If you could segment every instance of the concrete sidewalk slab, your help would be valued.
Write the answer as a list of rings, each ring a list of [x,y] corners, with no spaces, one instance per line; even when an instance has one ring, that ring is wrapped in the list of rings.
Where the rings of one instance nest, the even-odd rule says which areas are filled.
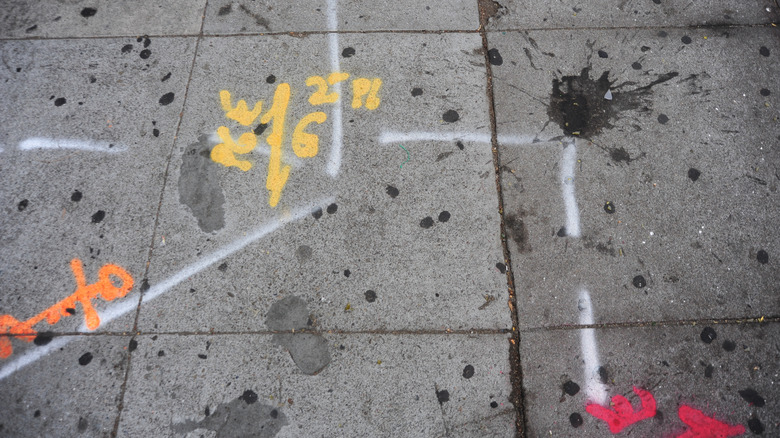
[[[504,64],[493,67],[499,140],[517,134],[525,140],[503,143],[500,148],[505,215],[518,294],[520,325],[530,327],[578,323],[565,304],[583,288],[589,290],[603,322],[654,321],[772,315],[778,313],[778,302],[770,292],[778,280],[778,271],[772,268],[780,237],[769,218],[777,216],[776,139],[779,133],[777,99],[773,92],[780,84],[770,72],[778,47],[776,29],[753,28],[720,30],[617,31],[617,36],[598,31],[489,34],[490,45],[500,52]],[[712,59],[730,59],[728,64],[711,69]],[[550,95],[574,96],[569,104]],[[567,131],[577,143],[563,137]],[[563,120],[564,105],[570,116]],[[580,232],[571,229],[575,221]]]

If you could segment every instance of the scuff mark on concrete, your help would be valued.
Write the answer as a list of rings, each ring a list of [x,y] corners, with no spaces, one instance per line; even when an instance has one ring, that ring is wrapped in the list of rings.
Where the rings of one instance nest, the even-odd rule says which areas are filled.
[[[317,333],[294,333],[295,330],[303,329],[313,325],[306,303],[301,298],[294,296],[289,296],[273,304],[269,310],[266,319],[266,324],[269,329],[277,331],[291,331],[291,333],[279,333],[274,335],[272,339],[274,343],[283,347],[288,350],[294,362],[304,374],[316,375],[331,362],[327,339]]]
[[[224,228],[224,204],[225,200],[219,180],[218,167],[210,158],[211,145],[207,135],[200,135],[198,143],[190,144],[185,151],[183,158],[178,184],[179,192],[179,201],[188,207],[197,220],[200,228],[205,232],[209,233]]]
[[[273,438],[279,433],[281,429],[289,423],[284,413],[277,408],[257,402],[257,396],[247,398],[247,393],[255,394],[249,390],[240,397],[228,403],[219,404],[208,416],[208,409],[206,416],[200,421],[187,420],[181,423],[171,425],[173,432],[180,436],[199,429],[204,429],[216,432],[216,438]]]

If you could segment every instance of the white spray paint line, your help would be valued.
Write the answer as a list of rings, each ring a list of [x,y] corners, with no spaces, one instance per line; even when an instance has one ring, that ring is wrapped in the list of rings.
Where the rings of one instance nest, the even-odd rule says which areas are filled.
[[[283,165],[288,164],[295,168],[301,167],[304,164],[303,161],[294,156],[294,154],[288,153],[285,148],[282,153],[282,161]],[[258,138],[258,144],[252,152],[257,152],[265,156],[270,157],[271,150],[267,143],[263,142]],[[222,141],[215,130],[210,136],[209,139],[213,145],[222,143]]]
[[[433,132],[429,131],[407,132],[385,131],[380,134],[379,140],[382,144],[404,142],[427,141],[441,141],[446,142],[459,141],[463,141],[485,143],[491,143],[491,135],[465,132]],[[506,134],[507,135],[498,135],[497,141],[503,145],[540,145],[552,142],[552,140],[545,140],[539,139],[534,136]]]
[[[590,328],[580,329],[580,337],[583,360],[583,368],[586,393],[588,400],[603,406],[606,406],[608,402],[608,392],[606,387],[602,382],[598,371],[600,366],[595,336],[595,329]],[[578,307],[580,314],[580,325],[590,325],[594,324],[592,305],[588,291],[582,288],[579,295]]]
[[[580,237],[580,225],[579,210],[575,196],[575,180],[574,175],[577,158],[576,149],[576,139],[570,138],[563,149],[563,155],[560,170],[561,185],[566,213],[566,235],[573,237]]]
[[[331,154],[327,166],[327,172],[333,177],[338,175],[340,168],[342,156],[343,138],[341,83],[339,82],[332,86],[334,90],[339,96],[333,107],[332,115],[333,128],[331,146]],[[328,0],[328,20],[330,59],[332,73],[340,72],[339,53],[339,37],[337,31],[338,27],[337,10],[337,0]]]
[[[54,139],[38,137],[34,137],[21,141],[18,146],[18,149],[24,151],[39,149],[70,150],[77,150],[91,152],[116,153],[126,151],[128,147],[106,142],[99,142],[69,139]]]
[[[197,274],[203,270],[284,226],[289,223],[304,217],[312,211],[315,205],[331,204],[335,198],[326,198],[302,208],[296,210],[291,214],[268,223],[258,228],[246,236],[233,242],[196,262],[184,268],[172,276],[152,287],[144,294],[142,302],[147,303],[155,299],[183,281]],[[4,366],[0,370],[0,381],[10,376],[17,371],[35,362],[54,350],[61,348],[79,336],[63,336],[56,338],[46,345],[33,348]],[[130,300],[110,306],[99,313],[102,326],[136,309],[138,301]],[[86,333],[91,332],[83,323],[78,331]]]

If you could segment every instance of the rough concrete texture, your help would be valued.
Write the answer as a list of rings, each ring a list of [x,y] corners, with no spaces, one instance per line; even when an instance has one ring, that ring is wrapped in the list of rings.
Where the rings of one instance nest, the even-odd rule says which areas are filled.
[[[780,332],[778,198],[780,155],[777,4],[773,2],[648,0],[534,2],[478,0],[368,2],[356,0],[274,1],[3,1],[0,14],[0,436],[180,437],[590,437],[627,436],[689,438],[780,435],[778,372]]]

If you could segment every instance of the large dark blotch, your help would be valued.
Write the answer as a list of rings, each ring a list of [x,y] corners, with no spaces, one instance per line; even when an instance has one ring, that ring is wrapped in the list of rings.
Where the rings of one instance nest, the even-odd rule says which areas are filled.
[[[748,388],[739,391],[740,396],[746,401],[752,405],[757,407],[761,407],[765,406],[765,399],[757,393],[753,388]]]
[[[290,333],[278,333],[273,336],[272,341],[288,350],[294,362],[304,374],[315,375],[327,366],[331,361],[327,340],[321,335],[314,333],[293,333],[292,330],[307,328],[309,324],[309,312],[305,301],[295,296],[289,296],[273,304],[269,310],[266,319],[266,325],[269,329],[277,331],[290,331]]]
[[[229,402],[218,405],[213,412],[207,411],[208,413],[202,420],[198,421],[187,420],[181,423],[172,424],[171,429],[178,436],[183,436],[198,429],[205,429],[216,432],[216,437],[221,438],[246,437],[271,438],[275,437],[283,427],[289,424],[285,414],[278,408],[258,402],[256,393],[252,403],[247,401],[247,392],[254,394],[254,391],[246,391],[243,395]]]
[[[197,220],[202,231],[209,233],[224,228],[224,204],[225,200],[219,180],[219,166],[211,160],[210,155],[211,146],[206,135],[201,135],[197,143],[190,144],[185,151],[182,162],[178,184],[179,192],[179,201],[188,207]]]
[[[530,252],[531,248],[529,242],[529,238],[527,228],[522,219],[513,215],[507,215],[505,218],[505,227],[507,236],[514,241],[517,246],[518,252],[523,253]]]

